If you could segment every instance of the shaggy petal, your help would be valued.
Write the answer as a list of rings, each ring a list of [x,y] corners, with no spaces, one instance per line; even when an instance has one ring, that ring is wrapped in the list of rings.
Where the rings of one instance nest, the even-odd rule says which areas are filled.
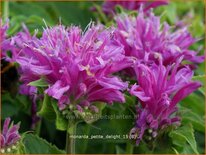
[[[198,89],[202,85],[198,82],[191,81],[193,74],[192,70],[188,66],[178,69],[181,62],[182,58],[176,60],[175,65],[166,67],[162,64],[156,65],[158,64],[153,64],[149,66],[142,64],[136,64],[135,69],[137,76],[138,85],[134,84],[130,90],[130,94],[136,96],[141,102],[141,106],[137,106],[137,118],[136,123],[134,128],[137,130],[140,135],[136,140],[137,145],[144,138],[145,132],[143,132],[147,129],[152,129],[151,135],[152,137],[157,136],[159,129],[165,128],[171,125],[180,125],[180,120],[178,116],[176,116],[177,107],[176,105],[183,99],[191,93]]]
[[[149,101],[150,99],[150,97],[146,96],[146,95],[143,89],[139,86],[135,84],[135,86],[134,84],[130,90],[130,94],[135,96],[139,98],[141,101],[146,102],[144,101]]]
[[[13,123],[9,126],[11,118],[10,120],[10,118],[6,118],[5,122],[4,120],[3,130],[1,134],[0,135],[1,141],[0,146],[1,148],[8,147],[12,147],[10,146],[15,145],[17,141],[20,141],[18,140],[22,137],[19,135],[18,129],[19,131],[19,124],[15,125],[13,125]]]
[[[171,102],[170,108],[172,108],[179,102],[187,96],[196,90],[200,87],[201,87],[201,83],[199,82],[193,82],[191,83],[190,83],[181,88],[179,91],[178,90],[175,96],[174,96]]]
[[[56,99],[60,99],[63,95],[65,92],[69,90],[70,86],[66,86],[64,87],[62,86],[62,82],[61,81],[57,81],[55,84],[46,90],[45,89],[45,93],[46,93],[51,96],[55,98]]]
[[[190,46],[197,42],[197,39],[193,38],[186,27],[181,29],[178,29],[174,32],[167,23],[161,24],[160,21],[160,17],[156,16],[151,12],[149,16],[145,16],[143,9],[140,9],[137,17],[126,15],[128,14],[121,14],[116,16],[115,19],[117,27],[114,33],[115,38],[122,44],[125,51],[125,56],[135,57],[137,63],[143,63],[149,65],[154,64],[152,63],[158,64],[162,63],[166,66],[169,66],[176,62],[177,59],[182,56],[184,61],[185,59],[190,65],[191,63],[195,66],[198,63],[200,63],[204,61],[205,56],[198,56],[198,52],[189,50]],[[128,70],[125,71],[129,72]]]
[[[27,84],[33,81],[41,79],[42,75],[50,87],[45,89],[45,93],[57,100],[59,109],[62,110],[66,108],[70,104],[75,104],[75,107],[79,109],[78,105],[88,102],[90,106],[92,102],[101,101],[111,103],[115,101],[123,102],[125,101],[124,96],[122,93],[129,85],[113,75],[115,73],[132,65],[134,61],[130,58],[125,56],[123,47],[113,35],[114,28],[109,29],[105,29],[103,25],[95,25],[91,22],[87,29],[84,33],[79,27],[72,26],[67,28],[65,26],[61,25],[44,29],[42,37],[38,38],[30,35],[27,29],[23,32],[17,34],[13,39],[13,41],[17,48],[18,54],[14,54],[13,60],[15,60],[20,66],[19,72],[21,76],[20,79],[23,85]],[[31,90],[26,88],[21,92],[26,93]]]

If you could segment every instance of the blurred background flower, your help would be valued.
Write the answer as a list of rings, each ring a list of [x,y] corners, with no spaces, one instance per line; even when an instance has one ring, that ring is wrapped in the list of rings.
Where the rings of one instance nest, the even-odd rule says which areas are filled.
[[[6,118],[3,126],[3,129],[0,135],[1,139],[0,147],[1,149],[1,153],[11,153],[15,151],[16,151],[18,142],[19,141],[21,137],[18,130],[19,130],[20,126],[20,124],[13,125],[13,123],[10,124],[11,119],[10,118]]]

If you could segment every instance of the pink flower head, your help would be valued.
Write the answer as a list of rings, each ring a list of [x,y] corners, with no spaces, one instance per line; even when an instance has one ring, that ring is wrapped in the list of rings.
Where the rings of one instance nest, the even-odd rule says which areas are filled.
[[[176,116],[172,115],[177,109],[176,105],[184,98],[201,86],[200,82],[192,82],[191,80],[193,73],[190,68],[186,66],[186,67],[179,69],[178,68],[182,58],[179,58],[175,65],[166,67],[161,64],[159,65],[154,64],[151,66],[147,66],[143,64],[136,64],[135,70],[137,77],[138,85],[134,84],[130,90],[130,93],[138,98],[141,104],[141,108],[139,105],[137,108],[138,118],[137,116],[136,126],[132,129],[132,133],[138,133],[137,144],[142,140],[146,130],[151,130],[150,136],[154,138],[158,134],[158,130],[166,127],[172,124],[180,124],[180,118]]]
[[[73,27],[66,28],[62,25],[45,29],[40,39],[33,37],[23,42],[20,47],[20,52],[15,59],[20,64],[21,76],[21,81],[26,84],[39,79],[43,77],[47,82],[49,86],[45,91],[48,95],[58,100],[59,109],[63,110],[67,105],[72,104],[78,109],[82,107],[90,107],[93,102],[100,101],[110,103],[116,101],[121,102],[125,101],[124,96],[121,91],[125,90],[128,84],[123,82],[117,77],[113,76],[112,74],[131,65],[132,61],[127,57],[125,57],[123,48],[119,42],[113,37],[113,30],[105,30],[103,26],[99,25],[95,26],[91,25],[85,33],[78,27],[71,26]],[[22,42],[21,36],[26,34],[21,33],[14,39],[17,42]],[[94,109],[93,105],[90,109]]]
[[[190,46],[198,40],[194,39],[188,31],[187,27],[177,30],[173,31],[167,23],[161,24],[160,21],[160,17],[154,16],[155,15],[151,12],[149,16],[145,17],[142,9],[141,8],[137,17],[131,16],[124,14],[116,17],[117,28],[115,34],[115,35],[123,45],[125,50],[125,56],[131,56],[136,57],[138,62],[141,62],[145,64],[150,64],[154,63],[158,64],[160,60],[163,61],[163,65],[167,66],[173,64],[177,58],[183,56],[183,60],[187,61],[191,63],[191,68],[194,68],[196,63],[200,63],[204,61],[204,56],[197,56],[198,53],[194,51],[189,49]]]
[[[158,7],[159,6],[168,4],[168,0],[138,0],[126,1],[122,0],[116,1],[107,0],[103,3],[102,8],[104,12],[104,13],[109,14],[114,14],[115,12],[115,6],[119,5],[128,10],[138,10],[140,7],[142,5],[144,9],[144,12],[146,12],[152,8]]]
[[[4,24],[2,24],[2,19],[0,19],[0,42],[1,54],[1,58],[5,58],[6,57],[6,53],[7,51],[12,49],[12,46],[10,45],[10,41],[7,37],[7,33],[6,35],[8,28],[8,22],[7,22]]]
[[[19,124],[13,125],[14,124],[10,125],[9,125],[11,120],[10,118],[6,118],[5,123],[4,121],[3,129],[0,135],[1,139],[0,140],[1,141],[0,145],[1,149],[7,148],[13,149],[14,147],[12,148],[12,146],[15,146],[18,141],[19,141],[21,136],[20,136],[18,131],[20,126]]]

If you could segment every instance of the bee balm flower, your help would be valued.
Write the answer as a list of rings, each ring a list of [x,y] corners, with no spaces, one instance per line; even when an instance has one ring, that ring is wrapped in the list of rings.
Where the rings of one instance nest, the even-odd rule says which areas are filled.
[[[10,43],[10,39],[7,38],[8,22],[4,24],[2,23],[2,19],[0,19],[0,42],[1,54],[1,58],[5,59],[4,58],[6,57],[6,53],[8,50],[12,50],[13,48]]]
[[[141,106],[137,106],[137,112],[138,116],[137,118],[135,127],[131,130],[131,134],[138,134],[137,141],[137,145],[145,136],[149,130],[149,138],[155,138],[160,130],[173,124],[180,125],[180,117],[173,115],[177,110],[177,104],[184,98],[201,86],[200,82],[192,82],[191,80],[193,73],[190,68],[186,67],[178,69],[181,59],[180,58],[172,70],[172,66],[164,67],[162,64],[158,65],[155,64],[149,67],[143,64],[137,64],[135,67],[137,77],[138,85],[133,85],[130,91],[130,93],[138,98],[140,102]]]
[[[200,63],[204,61],[204,56],[197,56],[198,53],[188,48],[197,41],[194,39],[188,31],[187,27],[177,30],[173,31],[167,23],[161,24],[160,21],[160,17],[155,16],[151,11],[150,15],[145,17],[143,10],[141,9],[137,17],[131,16],[124,14],[120,15],[116,17],[117,28],[115,34],[119,41],[123,44],[125,51],[125,56],[132,56],[137,58],[137,61],[146,64],[150,64],[154,63],[158,64],[161,58],[165,66],[173,64],[177,58],[183,56],[183,60],[192,63],[191,68],[195,68],[194,67],[196,63]]]
[[[9,119],[11,118],[6,118],[5,122],[4,123],[2,133],[0,134],[1,140],[0,138],[1,142],[0,145],[1,151],[0,149],[1,153],[12,153],[10,152],[16,149],[16,145],[18,141],[19,141],[21,136],[20,136],[18,131],[20,126],[18,125],[20,124],[13,125],[13,124],[9,126],[11,120]]]
[[[62,110],[68,107],[73,107],[80,110],[84,107],[88,109],[96,109],[91,103],[98,101],[109,103],[116,101],[121,102],[125,101],[124,96],[121,91],[125,90],[128,84],[121,81],[118,77],[111,75],[114,73],[131,65],[132,61],[127,57],[125,57],[123,48],[119,42],[114,38],[112,30],[106,30],[100,25],[95,26],[93,25],[89,27],[87,31],[83,33],[79,27],[73,27],[66,28],[62,25],[45,29],[40,39],[34,37],[31,39],[23,42],[24,47],[20,47],[21,51],[16,60],[20,65],[21,75],[21,81],[25,84],[29,84],[30,82],[44,78],[49,86],[44,92],[58,101],[59,109]],[[21,35],[15,39],[17,42],[21,41]]]

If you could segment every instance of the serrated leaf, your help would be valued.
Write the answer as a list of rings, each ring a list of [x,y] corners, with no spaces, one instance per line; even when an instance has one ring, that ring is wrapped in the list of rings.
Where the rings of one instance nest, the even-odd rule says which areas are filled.
[[[182,112],[182,124],[185,124],[192,123],[193,126],[195,130],[199,131],[203,133],[204,133],[205,129],[204,120],[204,118],[199,115],[187,108],[183,107],[180,108],[181,111],[179,112]]]
[[[41,116],[49,120],[54,120],[56,118],[56,114],[52,105],[50,97],[46,94],[45,93],[44,98],[41,109],[40,110],[37,114],[40,116]]]
[[[191,94],[187,97],[181,101],[181,106],[188,107],[186,108],[190,109],[197,114],[200,114],[198,115],[203,116],[205,113],[205,109],[203,108],[204,106],[204,97],[202,95],[195,93],[193,93]]]
[[[183,154],[191,154],[193,151],[191,147],[189,146],[191,145],[186,144],[184,147],[182,152],[180,153]]]
[[[64,151],[59,149],[54,145],[51,144],[45,140],[41,138],[36,135],[30,134],[25,134],[21,137],[23,138],[22,140],[22,144],[24,145],[25,153],[28,154],[65,154],[65,152]]]
[[[52,105],[56,114],[56,121],[55,119],[56,128],[59,130],[66,131],[68,127],[68,121],[62,114],[59,110],[58,105],[57,107],[57,102],[56,104],[53,100],[52,103]]]
[[[2,103],[2,108],[3,110],[1,112],[1,118],[4,119],[8,117],[11,117],[15,115],[19,112],[19,110],[18,106],[15,105],[10,103],[11,102],[5,101]]]
[[[195,141],[193,126],[190,124],[186,124],[188,125],[185,125],[181,127],[176,130],[170,132],[169,135],[172,138],[173,144],[178,145],[180,147],[184,148],[187,143],[188,143],[191,148],[193,152],[190,153],[194,153],[198,154],[196,140]]]
[[[44,78],[41,78],[41,79],[34,81],[33,81],[28,84],[29,86],[42,87],[47,87],[48,85],[48,84]]]
[[[2,119],[7,118],[5,117],[10,117],[15,115],[18,114],[19,111],[23,111],[28,114],[30,114],[30,110],[31,102],[27,96],[25,96],[18,94],[14,97],[12,97],[8,92],[4,94],[2,94],[1,103],[2,101],[2,108],[3,110],[1,112]]]

